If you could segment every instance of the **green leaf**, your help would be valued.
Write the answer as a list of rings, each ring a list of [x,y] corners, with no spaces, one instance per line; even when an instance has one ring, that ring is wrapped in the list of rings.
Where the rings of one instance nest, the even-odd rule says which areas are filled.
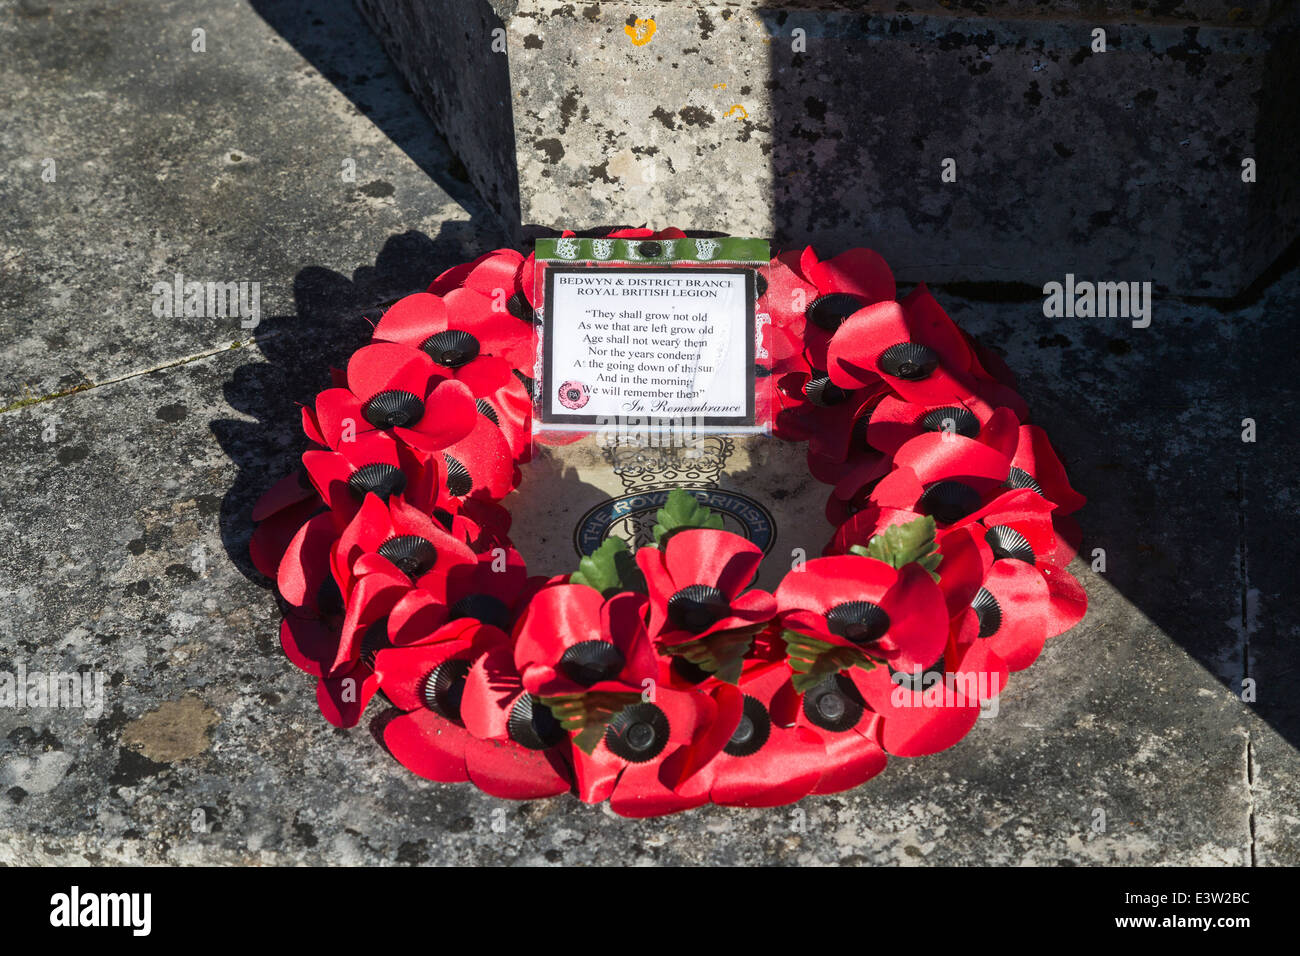
[[[732,629],[716,632],[698,640],[684,643],[668,648],[669,652],[681,657],[728,683],[738,684],[744,659],[752,644],[754,636],[764,625],[760,624],[748,627]]]
[[[935,522],[932,516],[923,516],[906,523],[891,526],[871,538],[866,547],[854,545],[849,550],[852,554],[874,558],[896,568],[900,568],[909,563],[916,562],[926,569],[935,581],[940,580],[936,570],[943,557],[938,553],[935,538]]]
[[[794,672],[792,683],[796,692],[803,693],[820,683],[826,678],[854,666],[869,670],[873,669],[878,665],[859,650],[829,643],[791,630],[784,630],[781,635],[786,643],[790,666]]]
[[[574,743],[588,755],[594,752],[605,732],[606,727],[616,714],[628,705],[638,702],[641,698],[640,694],[629,692],[594,692],[540,697],[541,702],[546,705],[565,730],[575,735]]]
[[[601,592],[603,596],[609,597],[622,591],[647,591],[644,578],[626,542],[621,538],[609,537],[591,555],[583,557],[579,563],[579,570],[569,575],[569,583],[589,586]]]
[[[723,518],[704,505],[691,493],[679,488],[670,491],[664,507],[658,510],[653,531],[654,538],[657,545],[663,544],[665,538],[672,533],[689,528],[723,529]]]

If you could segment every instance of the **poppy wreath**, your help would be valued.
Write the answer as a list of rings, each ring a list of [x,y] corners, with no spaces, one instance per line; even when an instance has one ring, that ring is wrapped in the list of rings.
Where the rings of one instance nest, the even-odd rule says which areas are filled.
[[[421,778],[469,783],[494,796],[528,800],[570,792],[628,817],[656,816],[706,804],[772,806],[855,787],[883,770],[889,757],[921,757],[951,747],[971,729],[984,705],[1086,611],[1086,595],[1065,567],[1077,551],[1080,531],[1070,515],[1084,505],[1042,429],[1032,423],[1005,364],[955,325],[923,284],[898,299],[893,275],[879,254],[859,247],[822,260],[812,248],[780,254],[756,272],[762,335],[757,374],[773,380],[767,412],[776,438],[806,444],[809,473],[831,488],[825,511],[836,532],[820,557],[796,562],[771,593],[752,586],[763,553],[685,490],[672,490],[654,528],[654,543],[635,550],[612,537],[569,574],[531,575],[509,536],[511,517],[504,505],[532,452],[532,380],[535,352],[533,257],[501,249],[450,270],[386,310],[366,345],[301,414],[310,445],[299,469],[272,486],[253,509],[252,560],[278,587],[283,652],[316,680],[319,710],[334,726],[354,727],[376,693],[394,707],[376,726],[392,756]],[[682,238],[680,230],[613,231],[612,238]]]

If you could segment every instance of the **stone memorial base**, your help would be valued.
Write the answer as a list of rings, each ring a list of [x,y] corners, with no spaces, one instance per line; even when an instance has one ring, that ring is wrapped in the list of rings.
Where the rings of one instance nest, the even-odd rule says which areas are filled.
[[[1143,9],[1113,0],[1091,5],[1028,2],[882,4],[855,0],[620,4],[551,0],[358,0],[358,5],[483,195],[519,237],[539,228],[625,224],[680,225],[834,248],[866,243],[884,254],[902,280],[1023,282],[1037,287],[1070,273],[1097,281],[1153,281],[1158,292],[1230,297],[1244,290],[1292,242],[1300,216],[1294,102],[1299,58],[1296,5],[1268,0],[1185,0]],[[1256,182],[1243,182],[1244,161],[1254,160]]]

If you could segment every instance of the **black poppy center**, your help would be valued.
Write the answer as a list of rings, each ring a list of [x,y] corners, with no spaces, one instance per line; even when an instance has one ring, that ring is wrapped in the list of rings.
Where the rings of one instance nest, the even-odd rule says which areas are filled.
[[[963,518],[977,510],[982,502],[980,494],[972,487],[962,482],[951,480],[943,480],[932,484],[926,489],[918,501],[921,511],[944,523],[952,523]]]
[[[511,618],[509,607],[497,597],[482,593],[476,593],[464,597],[455,602],[449,609],[449,620],[471,618],[503,630],[508,630]]]
[[[421,344],[421,348],[438,364],[450,368],[456,368],[467,364],[478,356],[480,349],[479,341],[471,334],[462,330],[450,329],[432,335]]]
[[[1012,489],[1019,489],[1028,488],[1041,495],[1043,494],[1043,489],[1037,480],[1025,470],[1013,466],[1010,468],[1008,478],[1004,483],[1005,487]]]
[[[771,730],[771,720],[767,709],[763,703],[754,697],[746,695],[744,699],[742,716],[736,729],[723,749],[727,754],[737,757],[749,756],[761,749],[768,740]]]
[[[388,618],[385,617],[369,626],[362,636],[360,646],[360,656],[368,663],[373,664],[375,656],[378,652],[392,646],[388,639]]]
[[[704,585],[692,585],[675,593],[667,602],[667,612],[669,620],[677,629],[695,633],[704,631],[729,613],[730,607],[723,593],[717,588]]]
[[[916,423],[927,431],[953,433],[969,438],[976,438],[980,430],[980,422],[976,415],[961,405],[934,409],[926,413]]]
[[[364,419],[375,428],[382,429],[411,426],[419,422],[424,413],[424,403],[420,398],[410,392],[399,390],[390,390],[376,394],[363,405],[361,412]]]
[[[826,616],[829,628],[832,632],[858,645],[865,645],[876,641],[883,637],[889,629],[890,621],[888,614],[879,606],[867,601],[853,601],[836,605],[826,612]]]
[[[468,494],[473,489],[473,480],[467,467],[457,459],[444,453],[443,457],[446,465],[446,487],[449,494],[458,497]]]
[[[607,727],[604,740],[609,750],[618,756],[633,763],[639,763],[651,760],[661,752],[668,742],[669,726],[667,717],[662,710],[653,704],[643,702],[627,706],[613,718]]]
[[[837,732],[847,730],[857,724],[865,711],[865,705],[852,682],[841,673],[830,676],[804,694],[803,710],[810,722],[823,729]]]
[[[506,302],[506,310],[514,317],[530,324],[534,322],[534,311],[523,292],[515,292]]]
[[[983,638],[989,637],[1000,629],[1002,621],[1002,614],[1000,605],[995,596],[982,586],[977,592],[971,603],[971,608],[975,611],[979,624],[978,637]]]
[[[891,679],[900,686],[916,691],[922,691],[936,679],[932,675],[937,675],[940,679],[944,675],[946,667],[944,659],[942,655],[938,660],[922,671],[898,671],[891,667],[889,668]]]
[[[556,744],[565,736],[560,724],[554,717],[550,709],[526,692],[518,698],[512,709],[507,722],[507,731],[511,740],[530,750],[544,750]]]
[[[486,399],[480,398],[475,401],[477,412],[499,427],[500,423],[499,418],[495,409]]]
[[[386,502],[390,496],[401,493],[405,490],[407,482],[406,476],[400,468],[387,463],[371,463],[363,466],[354,471],[348,480],[349,490],[357,500],[364,500],[367,493],[374,493]]]
[[[995,558],[1004,559],[1017,559],[1031,564],[1035,564],[1035,557],[1032,548],[1026,538],[1013,528],[1005,525],[997,525],[992,527],[986,532],[985,539],[993,551]]]
[[[892,346],[880,355],[878,362],[881,369],[889,375],[908,381],[924,380],[938,367],[939,361],[938,355],[930,348],[919,343],[905,342]]]
[[[845,319],[863,307],[858,297],[847,293],[830,293],[816,297],[808,306],[805,311],[807,319],[824,330],[830,332],[836,331]]]
[[[661,255],[663,250],[662,245],[656,241],[647,240],[640,243],[637,248],[640,255],[646,258],[655,258]]]
[[[821,407],[831,407],[842,403],[848,398],[849,394],[846,390],[832,383],[829,377],[824,371],[814,370],[810,378],[804,387],[805,395],[810,402]]]
[[[468,660],[452,658],[443,662],[436,667],[426,676],[421,689],[421,698],[427,708],[450,720],[459,720],[462,700],[467,676],[471,665]]]
[[[769,285],[767,278],[755,270],[754,274],[756,298],[761,298],[766,295]]]
[[[389,539],[378,548],[378,554],[390,561],[414,581],[432,569],[436,561],[437,551],[432,543],[417,535],[403,535]]]
[[[588,640],[573,645],[566,649],[559,661],[559,669],[567,677],[582,686],[589,687],[599,682],[614,679],[624,667],[625,659],[617,647],[607,641],[597,640]]]

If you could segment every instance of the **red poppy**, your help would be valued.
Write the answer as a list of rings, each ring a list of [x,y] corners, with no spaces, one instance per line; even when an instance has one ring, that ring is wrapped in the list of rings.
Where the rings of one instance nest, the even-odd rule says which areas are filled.
[[[611,719],[600,742],[590,756],[577,748],[572,751],[577,796],[585,802],[594,803],[609,799],[612,811],[624,817],[651,817],[698,807],[708,801],[708,791],[691,785],[691,778],[712,761],[731,738],[741,717],[740,694],[722,694],[722,702],[698,691],[679,691],[658,687],[650,699],[627,705]]]
[[[823,370],[812,369],[807,371],[790,371],[777,380],[776,389],[780,394],[781,407],[773,424],[777,436],[790,441],[809,441],[809,454],[842,462],[850,452],[855,432],[855,424],[888,392],[882,385],[845,390],[832,383]]]
[[[425,451],[436,451],[462,439],[472,431],[478,415],[473,396],[465,385],[441,375],[431,359],[422,352],[398,344],[382,343],[364,347],[354,354],[348,365],[348,387],[324,390],[317,398],[313,423],[325,445],[334,450],[368,431],[384,430],[412,447]]]
[[[743,537],[722,530],[690,529],[671,534],[662,548],[641,547],[636,553],[636,561],[646,578],[650,601],[649,636],[669,646],[694,641],[721,631],[750,627],[771,619],[777,607],[770,593],[757,589],[745,591],[753,579],[764,554],[760,548]]]
[[[250,557],[256,569],[267,577],[274,579],[281,559],[294,536],[306,521],[323,507],[324,503],[303,468],[297,468],[271,486],[254,505],[251,516],[255,526],[249,545]]]
[[[880,721],[866,704],[848,673],[832,674],[802,694],[794,691],[788,666],[782,666],[782,682],[775,690],[769,708],[773,721],[782,726],[791,726],[820,740],[824,755],[819,776],[810,792],[814,794],[832,794],[856,787],[880,773],[887,764],[887,757],[878,740]]]
[[[567,583],[545,587],[534,594],[515,629],[514,660],[528,692],[546,697],[594,692],[640,693],[658,676],[658,664],[643,625],[645,597],[627,591],[607,600],[592,587]]]
[[[421,511],[430,512],[437,499],[437,471],[425,463],[425,457],[384,432],[370,431],[358,435],[355,441],[339,443],[337,451],[308,451],[302,456],[306,472],[340,528],[345,527],[355,516],[367,494],[372,493],[384,500],[396,494]]]
[[[876,484],[869,495],[869,502],[877,508],[893,508],[931,515],[941,527],[958,523],[1004,491],[1010,472],[1010,459],[997,449],[963,436],[945,432],[923,434],[909,440],[894,455],[894,470]]]
[[[866,442],[872,447],[891,456],[910,439],[928,432],[958,435],[1002,447],[1001,440],[990,434],[990,427],[1005,431],[1008,424],[1005,416],[994,419],[995,409],[972,394],[950,403],[920,404],[889,396],[883,397],[872,411],[865,432]],[[1010,428],[1013,434],[1018,422],[1010,411]]]
[[[474,622],[455,622],[447,627],[458,631],[453,639],[380,651],[374,659],[379,685],[393,704],[404,712],[384,725],[383,740],[395,758],[418,776],[441,782],[471,781],[484,792],[507,799],[531,799],[559,794],[571,789],[571,776],[565,756],[567,741],[545,709],[524,693],[512,668],[507,636],[496,628]]]
[[[469,275],[467,280],[501,284],[479,287],[469,286],[455,289],[441,296],[425,292],[406,296],[388,309],[375,327],[374,338],[376,342],[396,342],[422,351],[448,374],[467,385],[477,398],[487,396],[506,384],[514,368],[528,375],[536,368],[536,342],[531,305],[515,284],[515,275],[506,276],[501,269],[480,267]]]
[[[822,779],[828,764],[826,749],[819,734],[807,727],[784,724],[773,713],[773,699],[788,686],[791,672],[784,664],[774,663],[743,673],[738,688],[724,684],[715,686],[711,692],[720,710],[734,706],[731,698],[741,696],[741,716],[724,747],[680,789],[684,796],[706,792],[710,801],[719,805],[761,807],[790,804],[813,792]],[[860,750],[870,750],[869,742],[859,737]],[[884,764],[883,752],[880,756],[880,767]]]
[[[931,664],[908,669],[877,667],[869,671],[852,667],[846,674],[868,707],[879,716],[878,739],[885,753],[901,757],[925,756],[951,747],[968,733],[978,718],[980,710],[980,686],[988,687],[989,677],[978,672],[969,669],[974,662],[966,660],[944,648]]]
[[[876,559],[855,555],[844,555],[814,559],[786,575],[774,593],[783,626],[831,644],[860,650],[869,657],[906,671],[932,662],[947,640],[948,616],[944,596],[927,571],[915,562],[896,569]]]
[[[437,475],[438,499],[435,506],[451,511],[460,511],[458,501],[469,498],[497,501],[505,496],[519,483],[520,473],[508,441],[501,429],[486,417],[478,415],[469,433],[457,441],[431,454],[430,458]]]
[[[817,369],[829,369],[829,346],[836,333],[850,316],[873,304],[891,301],[896,297],[896,287],[892,273],[882,257],[872,250],[863,248],[849,249],[827,260],[820,260],[812,246],[807,246],[799,258],[799,274],[816,293],[802,305],[806,320],[804,328],[804,344],[808,361]],[[873,384],[869,381],[861,381],[850,387]]]
[[[942,404],[956,401],[975,392],[975,382],[971,376],[969,352],[959,334],[953,337],[942,334],[942,327],[936,328],[916,320],[917,313],[906,311],[906,304],[887,300],[854,312],[842,325],[829,343],[827,365],[830,380],[844,389],[854,388],[883,381],[902,398],[918,404]]]

